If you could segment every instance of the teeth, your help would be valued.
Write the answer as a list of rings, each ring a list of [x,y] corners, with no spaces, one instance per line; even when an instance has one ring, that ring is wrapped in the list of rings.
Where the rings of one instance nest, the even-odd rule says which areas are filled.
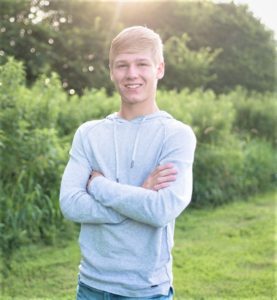
[[[141,86],[140,84],[129,84],[125,86],[128,88],[133,89],[137,88]]]

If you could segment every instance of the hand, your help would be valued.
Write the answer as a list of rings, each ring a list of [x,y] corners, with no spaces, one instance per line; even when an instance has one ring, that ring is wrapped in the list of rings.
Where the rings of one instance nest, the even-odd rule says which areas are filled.
[[[144,182],[142,186],[144,188],[153,190],[157,191],[164,188],[169,186],[171,181],[172,182],[176,180],[177,169],[174,169],[174,165],[170,163],[167,163],[167,164],[160,166],[157,167],[147,178]]]
[[[87,188],[88,187],[90,183],[95,177],[99,176],[103,176],[103,174],[97,171],[92,171],[92,172],[89,177],[87,184]]]

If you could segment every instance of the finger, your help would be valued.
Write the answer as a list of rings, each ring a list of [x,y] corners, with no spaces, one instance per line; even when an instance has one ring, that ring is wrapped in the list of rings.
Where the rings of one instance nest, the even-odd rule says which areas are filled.
[[[160,172],[168,169],[171,169],[175,166],[171,163],[167,163],[163,165],[159,165],[152,173],[152,175],[154,175]]]
[[[171,168],[173,168],[175,166],[171,163],[165,163],[164,165],[160,165],[155,169],[161,170]]]
[[[176,176],[174,175],[168,175],[170,176],[165,176],[157,178],[157,182],[158,184],[166,182],[171,182],[176,180]]]
[[[178,172],[177,171],[176,169],[168,169],[161,171],[152,176],[153,180],[156,181],[160,178],[163,177],[172,176],[176,176]]]
[[[170,184],[167,182],[163,183],[161,183],[154,186],[153,188],[156,192],[157,191],[164,188],[168,187]]]
[[[159,172],[154,176],[158,177],[156,176],[161,177],[171,175],[175,175],[177,174],[177,170],[173,168],[169,168],[171,169],[166,169]]]

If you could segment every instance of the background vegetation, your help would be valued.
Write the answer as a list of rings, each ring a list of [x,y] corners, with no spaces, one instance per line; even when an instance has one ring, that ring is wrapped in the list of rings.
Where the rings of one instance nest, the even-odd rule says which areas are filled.
[[[58,196],[61,177],[67,160],[72,136],[79,124],[87,120],[100,118],[118,109],[119,103],[118,95],[108,97],[104,90],[95,90],[85,91],[83,95],[68,97],[55,73],[50,78],[43,76],[30,88],[25,85],[22,64],[10,59],[8,63],[0,67],[1,92],[0,97],[1,116],[0,131],[1,170],[0,217],[0,244],[3,260],[3,273],[6,274],[10,269],[13,251],[22,244],[34,242],[54,243],[59,236],[70,236],[74,229],[64,221],[59,209]],[[275,131],[271,129],[275,124],[274,112],[277,104],[275,95],[271,93],[264,94],[248,93],[241,88],[230,93],[217,96],[211,91],[196,90],[192,92],[188,90],[177,91],[159,91],[158,96],[159,106],[175,116],[179,120],[191,124],[198,138],[198,144],[194,169],[195,183],[192,203],[197,207],[212,206],[228,202],[238,197],[246,198],[255,193],[266,191],[272,188],[275,181],[275,173],[276,157],[274,151]],[[241,126],[238,121],[241,117],[244,121]]]
[[[175,300],[205,299],[210,300],[227,299],[254,300],[269,300],[274,299],[276,290],[275,286],[274,241],[274,215],[277,209],[273,200],[274,195],[270,193],[263,196],[252,198],[247,201],[238,201],[213,209],[197,210],[190,208],[176,220],[175,245],[173,253],[174,259],[174,275]],[[74,241],[63,241],[62,245],[51,246],[39,245],[29,245],[16,253],[12,264],[13,270],[9,277],[8,289],[1,300],[36,300],[40,299],[49,300],[70,300],[74,299],[76,289],[78,266],[80,258],[79,246],[76,241],[78,235],[74,233]]]
[[[276,43],[272,32],[257,20],[246,6],[237,6],[232,3],[213,4],[207,1],[146,1],[131,2],[125,1],[59,0],[0,0],[0,61],[6,61],[8,56],[12,56],[25,63],[28,84],[32,83],[42,74],[49,73],[53,70],[60,75],[64,87],[73,94],[73,90],[81,94],[86,87],[93,88],[106,88],[110,93],[114,89],[109,79],[108,68],[108,52],[111,39],[125,26],[142,24],[152,28],[160,33],[165,44],[165,54],[167,65],[167,75],[160,84],[160,88],[181,90],[185,87],[192,89],[197,88],[212,89],[217,93],[229,91],[239,85],[251,90],[255,90],[260,92],[273,91],[276,83],[275,72]]]
[[[155,2],[145,3],[78,1],[13,0],[0,0],[0,220],[1,284],[2,292],[13,297],[17,296],[9,288],[9,279],[16,270],[16,250],[28,244],[60,245],[76,236],[76,226],[65,221],[60,212],[58,200],[61,176],[68,158],[68,153],[74,132],[81,123],[91,119],[99,119],[118,109],[120,100],[109,80],[107,59],[110,40],[123,27],[136,24],[146,25],[158,31],[165,41],[166,77],[160,83],[157,99],[159,106],[183,122],[191,125],[198,139],[194,170],[195,179],[192,206],[201,210],[200,214],[237,199],[247,199],[255,194],[264,193],[273,189],[276,182],[276,127],[277,97],[275,89],[276,44],[272,32],[252,16],[246,6],[237,6],[233,4],[215,4],[204,2]],[[179,274],[184,271],[178,258],[175,271],[179,280],[186,280]],[[270,266],[262,276],[271,280]],[[176,234],[177,244],[182,242],[181,234]],[[261,234],[259,229],[254,226],[252,234]],[[182,246],[180,258],[185,256],[186,248]],[[261,248],[262,256],[268,250]],[[266,214],[267,218],[272,218],[274,214]],[[237,263],[243,263],[236,257]],[[189,292],[192,298],[197,296]],[[233,232],[240,232],[238,227]],[[254,242],[263,243],[262,239]]]

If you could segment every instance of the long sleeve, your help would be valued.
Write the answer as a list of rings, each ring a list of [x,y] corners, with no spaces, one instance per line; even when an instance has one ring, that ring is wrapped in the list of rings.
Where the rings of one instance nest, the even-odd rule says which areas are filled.
[[[89,176],[92,170],[83,147],[81,135],[81,130],[76,131],[70,152],[70,158],[63,175],[61,184],[60,195],[60,205],[63,215],[69,220],[80,223],[92,223],[96,224],[111,223],[119,223],[126,219],[126,218],[121,215],[111,208],[106,207],[98,201],[91,195],[88,194],[86,187]]]
[[[164,143],[159,163],[161,165],[169,162],[173,163],[178,172],[176,181],[172,182],[168,188],[161,189],[157,192],[139,187],[127,185],[115,182],[101,176],[94,178],[90,184],[88,189],[90,194],[96,198],[99,202],[107,207],[111,208],[123,215],[136,221],[141,222],[156,227],[163,227],[176,218],[185,208],[190,203],[192,192],[192,168],[196,143],[195,135],[189,127],[185,127],[185,129],[175,131],[167,137]]]

